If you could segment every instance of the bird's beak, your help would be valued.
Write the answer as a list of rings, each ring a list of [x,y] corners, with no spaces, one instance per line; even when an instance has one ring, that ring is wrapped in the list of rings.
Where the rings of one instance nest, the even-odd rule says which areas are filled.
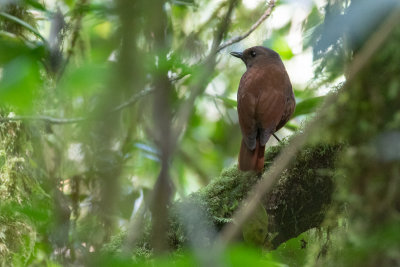
[[[243,53],[241,52],[231,52],[230,54],[235,57],[242,59],[243,59]]]

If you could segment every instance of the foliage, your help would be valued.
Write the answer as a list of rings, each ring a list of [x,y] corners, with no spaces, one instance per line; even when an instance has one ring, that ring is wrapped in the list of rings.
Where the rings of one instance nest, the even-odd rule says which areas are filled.
[[[247,1],[175,0],[166,1],[94,0],[66,0],[60,1],[17,0],[1,2],[0,14],[0,265],[149,265],[182,266],[213,263],[241,266],[245,263],[253,266],[312,265],[358,266],[395,265],[399,262],[398,232],[399,123],[399,29],[395,27],[372,57],[366,57],[359,73],[346,72],[370,44],[371,36],[382,34],[380,26],[398,6],[398,1],[331,0],[323,7],[312,4],[304,21],[290,19],[276,27],[274,12],[290,9],[291,3],[278,2],[270,18],[241,43],[219,51],[220,45],[231,38],[245,33],[266,10],[264,2],[252,7]],[[314,57],[315,77],[306,87],[293,80],[297,103],[296,113],[281,135],[301,134],[317,108],[321,106],[315,117],[322,116],[309,144],[299,152],[296,162],[281,175],[280,181],[258,210],[258,217],[247,224],[245,239],[259,245],[266,239],[253,234],[253,229],[266,227],[284,235],[270,235],[266,248],[279,247],[271,252],[257,250],[248,245],[230,247],[227,251],[217,251],[208,258],[202,256],[223,226],[232,222],[232,216],[260,176],[238,172],[234,165],[241,137],[237,122],[235,94],[244,67],[240,62],[230,61],[228,52],[258,44],[266,45],[276,50],[288,66],[310,48]],[[158,243],[161,251],[166,239],[171,247],[180,249],[165,257],[153,257],[152,246]],[[304,44],[300,52],[288,38],[302,23]],[[326,109],[326,97],[319,87],[332,88],[338,100]],[[266,156],[266,168],[271,162],[284,144],[270,147]],[[172,201],[172,231],[163,230],[168,221],[165,211]],[[138,218],[143,220],[133,239],[132,244],[128,242]],[[298,221],[305,218],[316,222],[306,225]],[[310,202],[311,197],[318,197],[321,202]],[[289,224],[288,229],[279,229],[285,222]],[[333,197],[333,205],[326,209]]]
[[[329,264],[334,257],[336,264],[343,266],[364,266],[389,265],[399,260],[399,253],[392,253],[399,250],[397,241],[399,236],[398,227],[400,222],[397,215],[399,208],[399,194],[397,185],[399,177],[398,132],[400,128],[399,119],[399,76],[394,74],[400,71],[399,66],[395,62],[400,59],[400,52],[397,47],[400,42],[400,29],[396,27],[385,44],[378,50],[360,73],[345,89],[339,96],[337,105],[330,111],[323,131],[326,138],[337,140],[344,139],[348,141],[349,147],[342,152],[341,161],[339,165],[338,188],[337,196],[339,205],[343,205],[339,210],[346,213],[347,227],[338,229],[335,233],[335,242],[322,262]],[[384,71],[385,75],[375,75]],[[335,135],[331,134],[335,128]],[[348,114],[357,114],[352,116]]]

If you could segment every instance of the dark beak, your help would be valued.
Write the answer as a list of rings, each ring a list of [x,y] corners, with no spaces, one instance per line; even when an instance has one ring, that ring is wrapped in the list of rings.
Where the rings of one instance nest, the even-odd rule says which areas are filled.
[[[243,53],[241,52],[231,52],[230,54],[235,57],[242,59],[243,59]]]

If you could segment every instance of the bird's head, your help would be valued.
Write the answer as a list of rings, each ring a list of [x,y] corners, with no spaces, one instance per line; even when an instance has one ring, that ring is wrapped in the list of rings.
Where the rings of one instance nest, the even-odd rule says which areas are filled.
[[[240,58],[245,63],[247,68],[249,68],[255,65],[260,64],[268,64],[268,63],[273,61],[277,61],[281,62],[280,55],[271,49],[265,47],[259,46],[255,46],[245,50],[242,52],[231,52],[230,54],[233,56]]]

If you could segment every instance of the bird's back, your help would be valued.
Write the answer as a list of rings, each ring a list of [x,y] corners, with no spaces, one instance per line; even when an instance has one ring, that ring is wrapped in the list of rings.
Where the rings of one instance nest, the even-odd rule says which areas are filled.
[[[243,137],[239,155],[239,168],[242,170],[252,170],[261,171],[264,164],[264,156],[265,146],[271,135],[282,127],[290,118],[294,111],[295,105],[295,100],[290,80],[282,61],[277,53],[269,49],[261,47],[253,47],[245,50],[243,53],[233,53],[234,56],[239,57],[245,62],[247,69],[240,81],[238,93],[238,108],[239,122]]]

